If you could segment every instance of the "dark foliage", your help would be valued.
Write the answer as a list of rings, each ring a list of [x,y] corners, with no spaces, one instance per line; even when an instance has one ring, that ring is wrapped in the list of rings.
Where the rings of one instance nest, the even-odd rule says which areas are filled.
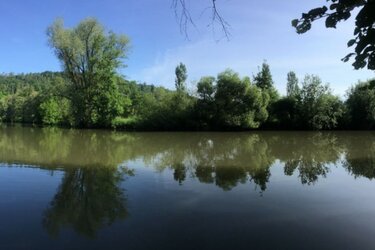
[[[355,26],[353,32],[353,38],[347,42],[348,47],[355,46],[354,51],[345,56],[342,60],[346,62],[352,57],[354,56],[353,68],[358,69],[366,67],[374,71],[375,67],[375,9],[375,0],[327,0],[327,5],[313,9],[306,13],[303,13],[301,19],[293,19],[292,24],[296,29],[298,34],[304,33],[311,29],[313,22],[321,18],[325,18],[325,26],[328,28],[335,28],[340,21],[345,21],[349,19],[357,8],[359,11],[355,18]]]

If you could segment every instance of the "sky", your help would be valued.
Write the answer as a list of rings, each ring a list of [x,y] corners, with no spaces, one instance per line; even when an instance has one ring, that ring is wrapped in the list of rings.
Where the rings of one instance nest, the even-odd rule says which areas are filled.
[[[2,33],[0,41],[0,73],[23,73],[61,70],[61,66],[47,42],[46,29],[56,18],[63,18],[67,27],[75,27],[83,18],[96,17],[108,30],[127,35],[131,41],[131,49],[125,62],[127,67],[118,71],[128,79],[173,89],[175,76],[174,71],[178,63],[183,62],[188,68],[188,86],[191,90],[202,76],[215,76],[220,72],[228,68],[232,69],[242,76],[252,76],[256,74],[261,64],[266,60],[270,66],[276,88],[285,95],[287,73],[293,69],[301,80],[307,74],[319,75],[324,83],[329,83],[334,93],[344,97],[347,89],[359,81],[375,77],[374,72],[367,70],[354,70],[350,63],[343,63],[340,59],[352,50],[345,45],[352,36],[354,24],[353,18],[340,24],[337,29],[326,29],[321,21],[314,23],[312,30],[305,34],[299,36],[291,25],[291,20],[300,17],[301,13],[325,4],[325,0],[308,1],[294,0],[217,0],[218,8],[221,14],[230,25],[230,36],[227,40],[217,25],[211,25],[211,12],[207,10],[211,0],[186,0],[195,24],[188,27],[189,40],[181,32],[172,5],[172,0],[17,0],[0,0],[0,26]]]

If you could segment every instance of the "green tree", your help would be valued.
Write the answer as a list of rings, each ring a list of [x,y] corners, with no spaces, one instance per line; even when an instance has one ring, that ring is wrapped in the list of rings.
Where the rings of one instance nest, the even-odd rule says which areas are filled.
[[[258,73],[254,76],[253,80],[256,86],[269,96],[269,101],[267,107],[268,117],[267,121],[264,125],[264,127],[269,127],[276,122],[276,117],[272,114],[276,113],[273,111],[275,103],[279,100],[279,95],[277,91],[274,87],[274,83],[272,77],[271,70],[270,72],[270,67],[265,61]]]
[[[300,119],[299,124],[300,128],[307,129],[331,129],[335,128],[339,125],[338,123],[342,116],[344,112],[343,104],[339,98],[332,95],[328,85],[323,85],[320,78],[317,76],[311,75],[307,75],[302,83],[302,88],[300,92],[299,101],[299,115]]]
[[[298,96],[300,90],[298,84],[298,79],[295,73],[296,72],[290,71],[287,75],[287,96],[290,97],[294,97]]]
[[[40,111],[42,116],[42,120],[44,124],[51,125],[55,125],[59,123],[61,121],[62,117],[62,113],[60,112],[60,108],[58,103],[56,99],[52,98],[51,98],[41,103],[40,107]]]
[[[313,118],[313,129],[320,129],[329,130],[331,129],[340,128],[340,121],[342,120],[345,110],[344,105],[340,98],[331,94],[326,94],[321,97],[318,101],[317,106],[317,110],[315,115]]]
[[[274,103],[272,109],[272,115],[274,118],[274,122],[271,126],[275,129],[294,129],[298,128],[299,105],[298,100],[296,97],[291,97],[287,96],[281,98]]]
[[[175,81],[175,85],[177,92],[186,92],[186,86],[187,74],[187,70],[186,66],[182,63],[181,63],[176,67],[175,72],[176,77]]]
[[[154,92],[150,93],[145,93],[142,97],[136,111],[139,121],[136,128],[150,130],[183,130],[191,128],[193,123],[192,112],[194,105],[194,99],[185,92],[174,92],[161,87],[154,88]]]
[[[112,32],[106,32],[103,26],[95,19],[90,18],[82,21],[75,27],[70,29],[64,27],[62,20],[57,20],[49,27],[47,32],[50,44],[58,58],[62,63],[65,72],[71,83],[69,94],[72,103],[72,107],[76,125],[88,127],[91,126],[109,126],[112,120],[118,115],[122,113],[121,106],[121,102],[116,81],[116,70],[123,65],[122,61],[126,56],[129,45],[129,39],[123,35],[117,35]]]
[[[208,129],[212,128],[214,121],[213,122],[216,111],[215,100],[214,96],[216,91],[215,81],[215,77],[202,77],[197,84],[197,88],[198,98],[195,109],[195,115],[197,116],[195,120],[197,121],[196,127],[203,129]]]
[[[360,83],[350,89],[348,93],[348,98],[346,103],[348,110],[348,114],[350,122],[350,127],[356,129],[375,129],[375,80],[364,82],[365,83]]]
[[[215,102],[217,109],[216,119],[218,128],[239,128],[246,129],[259,127],[261,123],[267,119],[268,113],[266,108],[269,102],[269,97],[267,93],[263,93],[258,87],[250,84],[250,79],[248,78],[240,79],[238,74],[230,70],[227,70],[217,76],[217,84],[215,96]]]
[[[68,100],[66,99],[54,97],[50,97],[43,101],[39,106],[39,113],[41,117],[41,122],[46,125],[69,125],[70,123],[69,119],[70,113],[70,104]]]
[[[287,75],[287,93],[286,97],[283,97],[272,104],[271,115],[274,118],[272,126],[273,128],[284,129],[291,129],[296,128],[297,124],[298,110],[298,104],[300,93],[300,89],[298,85],[298,79],[296,75],[292,70]]]
[[[2,119],[2,121],[13,123],[16,122],[21,122],[22,118],[21,114],[23,103],[23,98],[18,95],[14,94],[16,95],[10,95],[2,99],[0,110]]]
[[[325,26],[328,28],[336,28],[338,22],[348,20],[352,14],[356,13],[354,32],[354,38],[348,42],[348,47],[355,45],[354,52],[350,53],[341,60],[348,61],[350,57],[355,56],[355,59],[353,65],[355,69],[363,68],[367,65],[368,70],[369,69],[375,70],[375,48],[374,44],[375,36],[375,17],[374,13],[375,7],[375,1],[371,0],[327,0],[327,4],[321,7],[315,8],[306,13],[303,13],[301,19],[293,19],[292,24],[296,29],[297,33],[301,34],[310,30],[313,22],[319,19],[325,18]]]
[[[213,95],[215,92],[215,88],[214,84],[215,80],[215,77],[211,77],[209,76],[207,77],[202,77],[198,83],[197,84],[197,91],[200,98],[201,99],[204,101],[212,101],[214,97]]]
[[[253,80],[256,86],[262,90],[262,91],[267,92],[270,98],[269,104],[268,111],[271,111],[271,107],[273,103],[279,99],[279,95],[277,91],[274,86],[274,82],[273,81],[271,72],[270,67],[266,62],[264,62],[261,68]]]
[[[23,87],[22,89],[18,89],[16,93],[8,95],[2,98],[0,102],[0,117],[2,121],[13,123],[28,123],[30,124],[39,122],[39,118],[37,110],[40,103],[40,95],[35,91],[31,88],[27,87]]]
[[[259,71],[255,77],[254,75],[254,82],[257,87],[263,90],[269,90],[273,88],[273,81],[270,69],[270,67],[265,61],[262,65],[261,69]]]

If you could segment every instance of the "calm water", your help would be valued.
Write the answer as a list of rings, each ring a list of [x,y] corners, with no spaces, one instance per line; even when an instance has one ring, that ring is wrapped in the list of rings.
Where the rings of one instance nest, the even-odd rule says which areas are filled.
[[[89,131],[11,127],[0,127],[0,249],[184,249],[375,249],[375,132],[349,132],[327,133],[304,132],[218,133],[128,133],[104,131]]]

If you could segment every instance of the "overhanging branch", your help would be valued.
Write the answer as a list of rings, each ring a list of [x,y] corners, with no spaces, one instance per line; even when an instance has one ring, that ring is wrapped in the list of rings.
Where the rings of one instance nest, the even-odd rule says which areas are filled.
[[[186,38],[189,38],[188,29],[189,25],[196,27],[194,20],[192,17],[190,9],[187,6],[187,0],[172,0],[172,7],[174,10],[176,18],[179,24],[181,33],[185,35]],[[210,0],[210,5],[205,8],[203,12],[206,10],[211,10],[211,18],[210,16],[211,21],[210,25],[214,28],[217,23],[219,25],[225,37],[229,40],[230,34],[229,29],[230,27],[229,23],[225,20],[218,9],[217,4],[217,0]]]

